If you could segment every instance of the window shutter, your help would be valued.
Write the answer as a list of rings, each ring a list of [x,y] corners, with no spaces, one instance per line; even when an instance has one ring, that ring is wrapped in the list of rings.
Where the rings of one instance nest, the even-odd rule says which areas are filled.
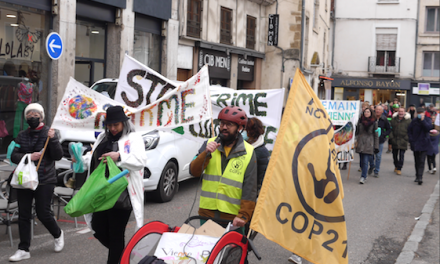
[[[387,51],[395,51],[396,49],[397,38],[397,34],[377,34],[376,37],[376,50]]]

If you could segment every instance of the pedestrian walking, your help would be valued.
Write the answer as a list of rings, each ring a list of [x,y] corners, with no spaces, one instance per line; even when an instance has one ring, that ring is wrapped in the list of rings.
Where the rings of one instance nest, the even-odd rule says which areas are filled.
[[[365,110],[365,109],[369,108],[370,109],[369,101],[366,101],[362,103],[362,107],[359,120],[358,121],[358,125],[361,121],[361,119]],[[369,174],[371,174],[373,170],[374,165],[374,161],[373,158],[370,158],[368,162],[369,162],[370,172]],[[358,170],[360,172],[362,172],[362,164],[363,160],[362,159],[361,154],[359,154],[360,162],[360,166]],[[371,114],[372,113],[374,112],[370,110]]]
[[[126,177],[128,181],[128,185],[112,209],[85,215],[85,218],[88,225],[94,232],[95,238],[104,246],[108,249],[108,255],[107,264],[119,263],[121,257],[125,246],[125,229],[132,211],[135,217],[137,230],[143,226],[144,206],[143,174],[147,159],[144,147],[144,141],[140,134],[135,133],[134,126],[124,112],[122,106],[111,106],[106,110],[105,131],[98,136],[91,154],[88,154],[85,159],[85,163],[90,163],[89,172],[93,172],[98,166],[102,159],[109,157],[122,169],[126,169],[130,172]]]
[[[431,150],[430,148],[427,152],[427,160],[429,171],[431,174],[435,174],[437,172],[436,165],[436,156],[439,152],[439,144],[440,134],[436,129],[432,129],[430,132]]]
[[[425,116],[425,109],[418,107],[417,110],[417,117],[412,120],[408,128],[408,136],[411,148],[413,152],[415,161],[416,178],[415,180],[420,186],[423,182],[423,177],[425,161],[427,152],[431,149],[431,142],[430,138],[429,133],[432,127],[432,122],[430,118]]]
[[[63,156],[63,150],[55,131],[44,124],[44,109],[39,103],[31,103],[24,109],[24,115],[29,128],[18,133],[16,140],[15,138],[16,146],[11,155],[11,161],[17,165],[26,154],[31,154],[31,159],[36,165],[41,157],[41,162],[38,171],[38,178],[39,182],[38,186],[35,190],[27,189],[17,189],[19,216],[18,222],[20,241],[17,252],[9,258],[9,261],[17,262],[31,257],[29,250],[31,242],[31,225],[33,200],[35,200],[35,209],[38,218],[54,238],[54,252],[60,252],[64,246],[64,234],[58,225],[52,214],[51,203],[54,189],[57,181],[55,167],[55,161],[60,160]],[[41,152],[45,145],[47,138],[49,138],[44,155]]]
[[[196,177],[202,176],[202,190],[198,212],[200,216],[224,220],[219,222],[220,225],[225,226],[231,221],[234,226],[239,227],[238,231],[244,234],[244,225],[249,222],[255,208],[257,193],[257,161],[254,147],[250,144],[243,140],[241,133],[246,126],[247,122],[247,117],[245,112],[241,108],[234,106],[227,106],[218,114],[220,135],[216,138],[212,138],[204,142],[197,155],[190,165],[190,174]],[[218,144],[216,139],[220,140]]]
[[[407,111],[410,115],[411,116],[411,120],[414,119],[415,115],[416,117],[416,112],[415,105],[413,104],[411,104],[408,109]]]
[[[394,114],[398,115],[397,114],[399,107],[399,105],[397,104],[395,104],[390,107],[390,110],[387,117],[388,121],[391,123],[392,118],[395,116]],[[392,143],[391,145],[389,140],[388,142],[388,148],[387,153],[391,153],[392,151]]]
[[[379,152],[374,155],[375,164],[374,165],[374,175],[375,177],[379,177],[380,166],[381,164],[381,159],[383,150],[383,146],[385,142],[387,137],[390,133],[391,132],[391,128],[390,124],[387,119],[383,114],[383,108],[381,105],[377,105],[379,106],[376,106],[375,115],[377,123],[379,130]]]
[[[391,121],[391,132],[389,135],[389,142],[392,146],[393,156],[393,160],[395,168],[394,171],[397,175],[401,175],[401,170],[403,166],[404,162],[404,154],[408,147],[409,140],[408,135],[408,127],[411,122],[410,115],[409,113],[406,113],[404,108],[399,108],[398,113]]]
[[[356,152],[360,154],[362,166],[362,171],[360,181],[360,185],[366,183],[369,161],[374,154],[379,152],[379,139],[376,131],[377,127],[377,123],[376,120],[372,114],[370,108],[364,109],[364,111],[356,130],[357,140]]]

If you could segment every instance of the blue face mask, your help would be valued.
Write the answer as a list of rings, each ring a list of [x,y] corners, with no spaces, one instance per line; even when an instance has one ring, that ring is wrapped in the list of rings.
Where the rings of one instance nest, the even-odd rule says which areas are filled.
[[[420,120],[422,116],[423,115],[419,114],[417,116]]]
[[[245,130],[241,132],[241,134],[244,140],[247,141],[249,139],[247,135],[247,130],[246,132]]]

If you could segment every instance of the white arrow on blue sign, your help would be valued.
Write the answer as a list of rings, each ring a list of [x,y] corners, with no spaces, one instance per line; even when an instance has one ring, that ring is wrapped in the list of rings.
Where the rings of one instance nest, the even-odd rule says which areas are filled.
[[[48,54],[50,58],[54,60],[58,60],[61,56],[63,52],[63,43],[61,38],[59,34],[55,32],[51,32],[47,37],[46,42],[46,49]]]

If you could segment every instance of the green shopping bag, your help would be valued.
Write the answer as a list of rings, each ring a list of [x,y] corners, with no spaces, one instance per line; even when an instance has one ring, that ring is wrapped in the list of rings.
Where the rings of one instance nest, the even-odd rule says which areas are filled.
[[[107,210],[112,208],[123,191],[127,188],[128,184],[126,177],[117,180],[110,184],[108,181],[121,173],[120,169],[115,164],[111,158],[107,157],[107,165],[102,161],[77,193],[64,208],[65,212],[72,217],[78,217],[85,214]],[[108,165],[109,176],[107,179],[105,175],[106,167]]]

